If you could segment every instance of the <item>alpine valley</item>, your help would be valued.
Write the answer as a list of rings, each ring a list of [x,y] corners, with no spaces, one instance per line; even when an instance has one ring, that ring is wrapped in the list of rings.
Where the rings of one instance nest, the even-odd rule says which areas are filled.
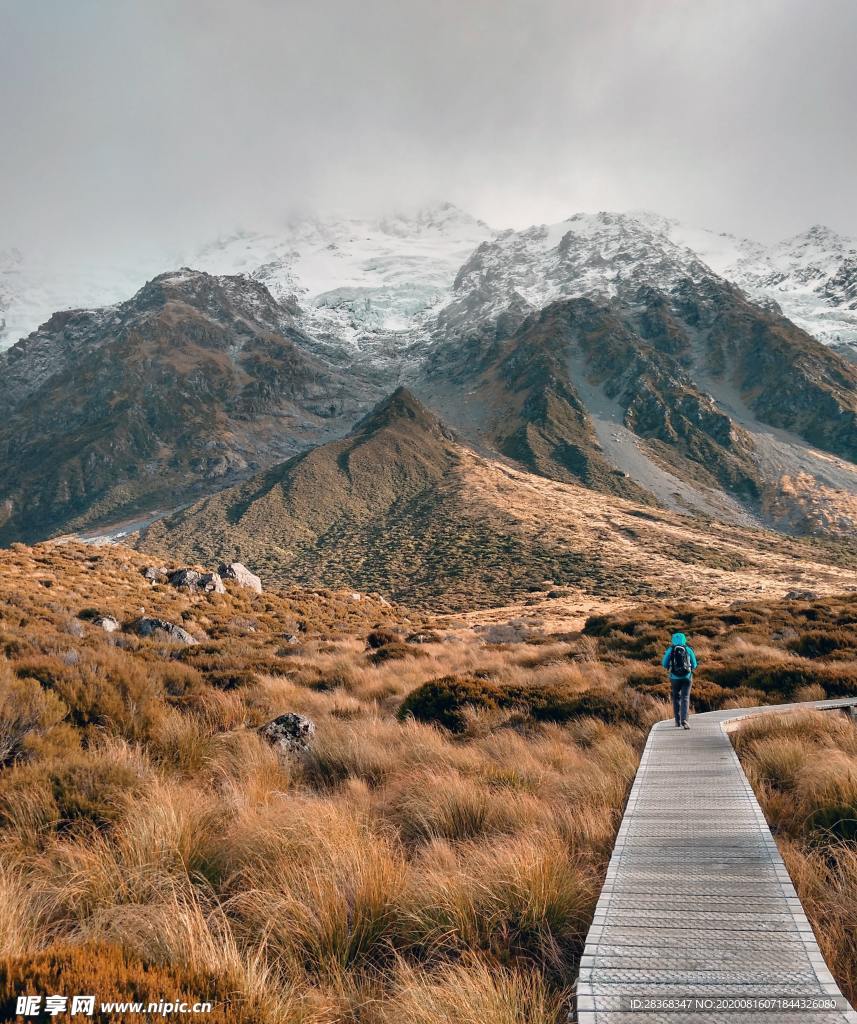
[[[69,281],[42,281],[20,253],[0,259],[0,314],[8,330],[36,329],[0,354],[0,544],[73,534],[96,541],[124,536],[145,549],[178,551],[201,561],[241,557],[271,580],[367,587],[418,603],[460,593],[453,606],[513,599],[546,576],[587,592],[656,592],[671,572],[671,546],[718,570],[717,585],[736,595],[766,573],[775,591],[829,573],[835,590],[854,563],[857,522],[857,243],[821,226],[772,247],[683,225],[651,213],[578,214],[559,224],[498,232],[449,204],[378,220],[304,219],[267,234],[243,233],[209,243],[120,301],[117,278],[79,293],[104,295],[107,305],[52,312],[43,303],[67,304]]]

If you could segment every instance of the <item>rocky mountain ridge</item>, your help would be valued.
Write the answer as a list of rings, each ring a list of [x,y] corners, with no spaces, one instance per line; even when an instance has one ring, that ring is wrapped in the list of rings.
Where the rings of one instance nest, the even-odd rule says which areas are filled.
[[[118,518],[176,503],[239,478],[319,441],[342,433],[379,394],[377,385],[353,372],[345,375],[314,355],[291,310],[274,300],[263,285],[242,277],[219,277],[188,270],[157,276],[127,302],[103,310],[57,313],[42,329],[0,355],[0,540],[39,538],[109,516]]]

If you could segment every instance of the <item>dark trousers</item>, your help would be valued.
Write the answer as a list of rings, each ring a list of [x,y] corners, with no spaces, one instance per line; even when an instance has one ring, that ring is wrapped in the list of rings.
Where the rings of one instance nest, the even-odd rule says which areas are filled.
[[[689,701],[692,683],[692,676],[685,679],[671,679],[671,692],[674,714],[676,725],[683,725],[687,720],[689,709]]]

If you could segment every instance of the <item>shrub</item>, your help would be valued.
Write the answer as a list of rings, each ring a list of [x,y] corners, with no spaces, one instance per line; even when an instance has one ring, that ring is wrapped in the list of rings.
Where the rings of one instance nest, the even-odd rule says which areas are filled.
[[[836,652],[844,650],[853,650],[857,644],[857,638],[854,631],[847,631],[843,628],[834,630],[814,630],[803,633],[800,637],[789,645],[792,650],[802,657],[813,659],[826,657]]]
[[[53,762],[25,765],[11,770],[0,780],[0,824],[16,820],[18,805],[34,793],[41,793],[43,825],[61,829],[85,822],[104,828],[116,822],[122,815],[131,796],[140,794],[145,786],[145,780],[138,767],[128,760],[109,751],[76,752]]]
[[[608,724],[628,723],[637,726],[643,725],[654,710],[654,703],[651,698],[632,690],[615,691],[592,689],[571,697],[566,697],[560,694],[551,694],[545,699],[535,698],[531,705],[533,717],[542,721],[563,722],[584,717],[592,717]]]
[[[199,695],[204,689],[203,676],[195,668],[176,662],[169,662],[164,664],[158,664],[156,670],[162,684],[168,700],[172,702],[180,702],[184,699]]]
[[[157,671],[153,671],[147,664],[121,652],[94,652],[84,651],[68,662],[56,657],[46,657],[16,664],[16,673],[23,678],[35,678],[43,686],[52,691],[68,706],[70,721],[80,728],[98,726],[119,734],[130,740],[142,740],[151,734],[162,713],[163,691]]]
[[[482,711],[517,710],[529,715],[536,721],[562,723],[584,717],[593,717],[610,724],[624,722],[639,726],[654,718],[655,703],[651,698],[632,690],[619,691],[592,689],[580,693],[570,687],[559,685],[506,686],[472,676],[458,676],[452,675],[424,684],[412,692],[400,706],[399,717],[413,716],[419,720],[438,724],[454,732],[463,732],[467,725],[468,709]]]
[[[391,642],[379,647],[369,656],[373,664],[381,664],[387,661],[411,658],[425,657],[426,653],[411,645],[406,644],[402,642]]]
[[[217,689],[227,691],[251,686],[256,683],[257,679],[255,672],[241,669],[229,669],[222,671],[216,671],[208,672],[205,677],[206,682]]]
[[[763,691],[767,697],[767,703],[777,703],[790,700],[798,689],[819,684],[829,696],[845,695],[857,691],[857,668],[846,663],[834,665],[820,665],[793,660],[757,663],[742,662],[706,669],[706,676],[725,688],[747,687]]]
[[[482,710],[496,710],[504,706],[502,688],[496,684],[472,675],[450,675],[426,683],[412,691],[401,704],[398,713],[400,719],[412,716],[420,721],[438,724],[453,732],[463,732],[467,723],[465,709],[469,707]]]
[[[374,630],[368,634],[366,642],[369,649],[375,650],[389,644],[401,643],[401,636],[397,633],[386,630]]]

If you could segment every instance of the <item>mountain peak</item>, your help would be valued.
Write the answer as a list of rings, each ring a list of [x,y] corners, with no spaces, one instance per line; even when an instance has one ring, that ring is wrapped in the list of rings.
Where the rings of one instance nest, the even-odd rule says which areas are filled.
[[[779,247],[792,250],[809,247],[828,250],[836,250],[853,247],[854,242],[828,226],[820,223],[815,223],[806,230],[795,235],[783,241]]]
[[[396,390],[382,400],[364,417],[355,426],[351,434],[364,436],[387,428],[404,426],[412,432],[429,432],[441,435],[448,439],[452,439],[452,432],[441,422],[437,416],[421,403],[407,387],[399,386]]]

